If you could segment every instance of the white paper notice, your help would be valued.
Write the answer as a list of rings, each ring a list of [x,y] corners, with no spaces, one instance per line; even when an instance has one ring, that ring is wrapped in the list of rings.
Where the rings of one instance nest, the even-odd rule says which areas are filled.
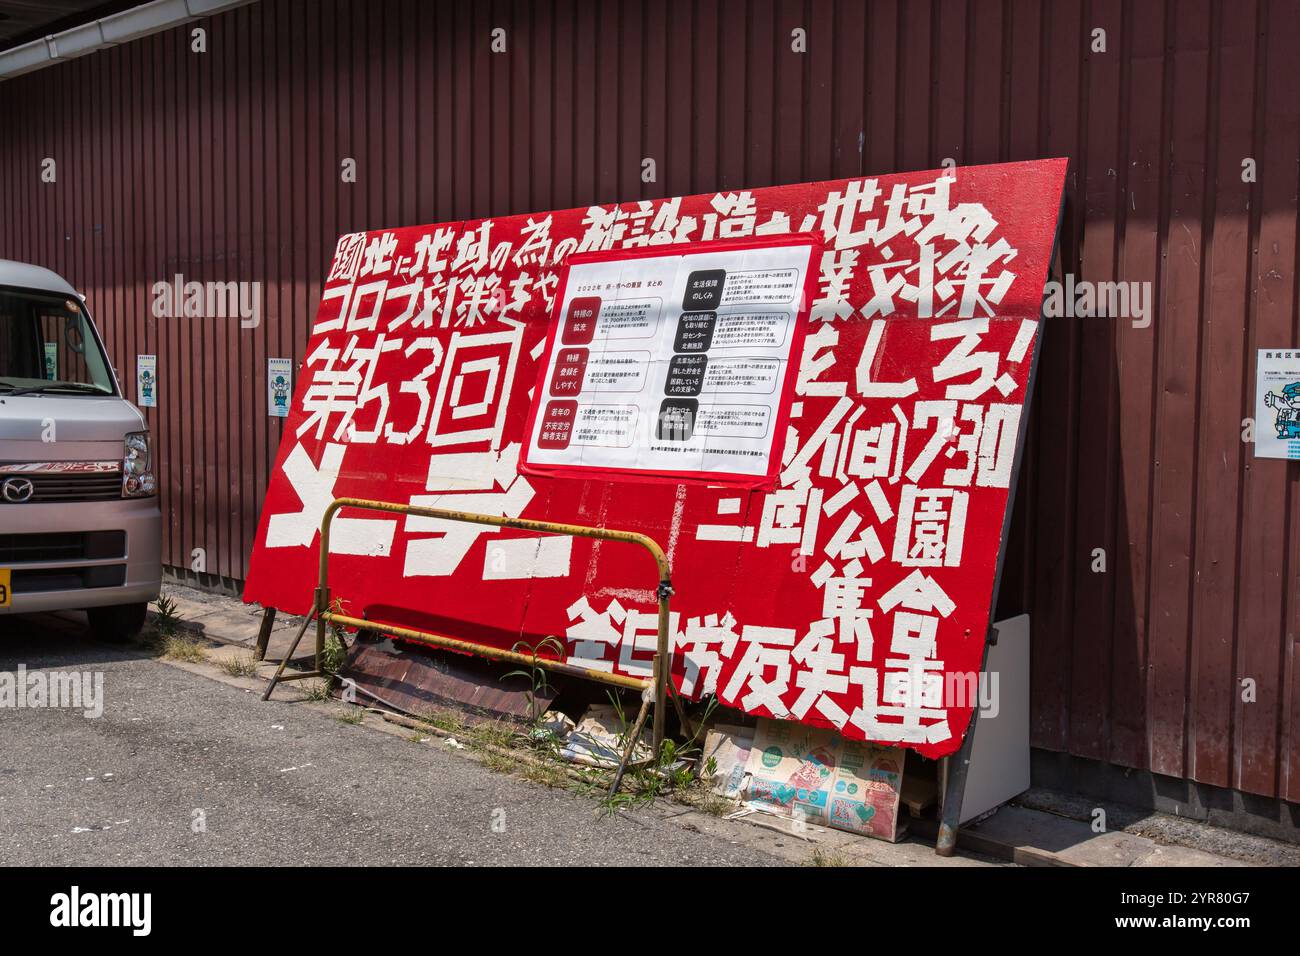
[[[543,388],[537,396],[526,461],[528,465],[672,474],[700,473],[761,478],[769,473],[783,403],[813,244],[788,244],[572,265],[551,346]]]
[[[142,407],[157,407],[157,359],[156,354],[137,354],[137,383],[136,404]]]
[[[1300,349],[1261,349],[1257,351],[1255,431],[1255,458],[1300,459]]]
[[[288,408],[292,393],[293,363],[291,359],[286,358],[268,357],[267,394],[268,416],[284,418],[288,416]]]

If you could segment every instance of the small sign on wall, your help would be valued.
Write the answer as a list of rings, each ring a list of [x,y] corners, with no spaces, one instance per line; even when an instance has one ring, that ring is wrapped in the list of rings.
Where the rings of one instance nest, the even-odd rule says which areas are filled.
[[[287,358],[268,358],[268,392],[267,397],[268,417],[287,418],[292,389],[292,381],[293,373],[292,360]]]
[[[152,354],[138,354],[137,359],[137,404],[143,407],[155,407],[157,403],[156,399],[157,381],[157,356]]]
[[[1300,349],[1260,349],[1257,353],[1257,366],[1255,390],[1255,454],[1256,458],[1300,459]]]

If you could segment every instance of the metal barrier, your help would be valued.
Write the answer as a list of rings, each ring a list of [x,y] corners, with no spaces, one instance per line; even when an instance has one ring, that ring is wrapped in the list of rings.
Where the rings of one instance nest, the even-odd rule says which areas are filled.
[[[653,754],[661,753],[673,655],[669,640],[669,602],[672,595],[671,572],[666,554],[654,539],[640,533],[474,513],[355,498],[335,499],[324,512],[320,528],[319,577],[311,613],[306,617],[261,699],[268,700],[279,682],[326,676],[321,668],[327,623],[392,634],[415,642],[589,679],[626,689],[642,690],[643,702],[629,742],[625,764],[635,746],[650,700],[645,691],[654,688]],[[620,675],[424,631],[390,625],[349,616],[331,610],[328,570],[330,528],[334,514],[344,507],[411,515],[539,532],[630,543],[646,549],[655,560],[658,572],[658,641],[650,680]],[[311,621],[316,621],[315,669],[307,672],[283,673]],[[684,728],[689,726],[679,698],[674,692],[673,701]]]

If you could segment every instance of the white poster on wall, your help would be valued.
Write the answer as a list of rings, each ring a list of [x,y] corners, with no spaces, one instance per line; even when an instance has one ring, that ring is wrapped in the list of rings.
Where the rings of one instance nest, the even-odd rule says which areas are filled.
[[[157,389],[157,356],[152,354],[137,354],[137,405],[144,407],[155,407],[157,403],[156,395]]]
[[[801,330],[799,324],[813,246],[806,243],[756,246],[680,255],[631,256],[572,265],[551,335],[545,372],[535,397],[525,467],[560,471],[587,470],[678,476],[760,478],[774,471],[776,439],[783,435]]]
[[[268,417],[287,418],[292,392],[293,367],[291,358],[268,358],[267,397]]]
[[[1259,458],[1300,459],[1300,349],[1260,349],[1257,353],[1257,364],[1255,388],[1255,456]]]

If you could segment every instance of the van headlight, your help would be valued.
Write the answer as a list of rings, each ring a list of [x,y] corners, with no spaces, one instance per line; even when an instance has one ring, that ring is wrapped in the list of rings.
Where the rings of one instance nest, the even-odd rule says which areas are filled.
[[[153,472],[149,432],[144,432],[128,433],[124,438],[123,478],[122,497],[146,497],[154,494],[157,489]]]

